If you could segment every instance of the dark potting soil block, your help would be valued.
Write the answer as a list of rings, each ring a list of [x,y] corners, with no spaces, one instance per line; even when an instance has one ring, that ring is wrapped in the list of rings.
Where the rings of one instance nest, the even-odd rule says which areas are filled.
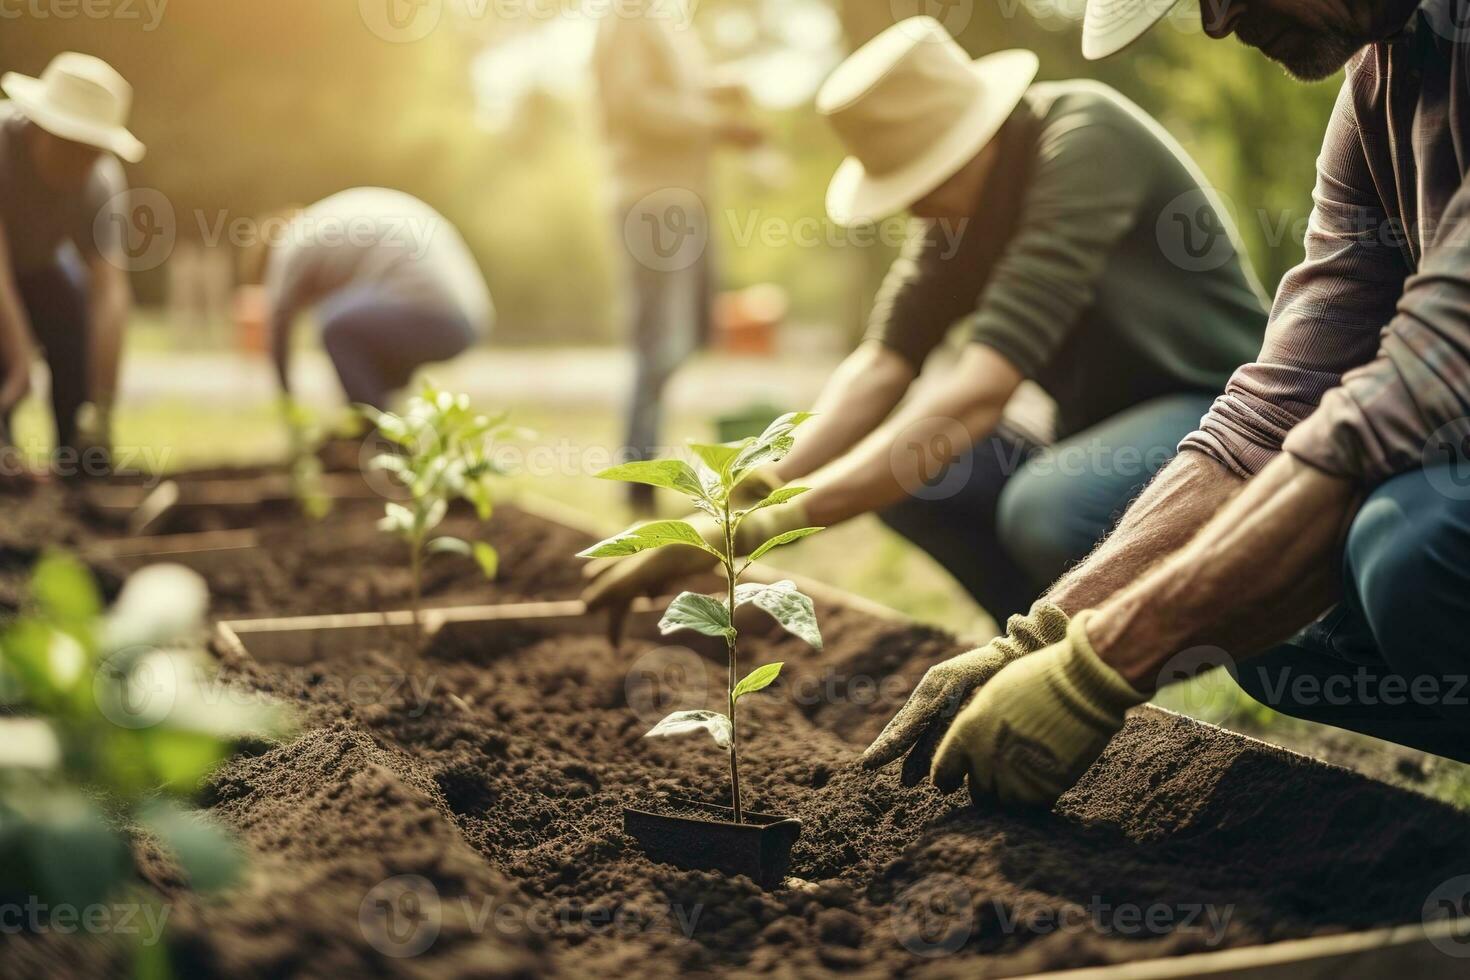
[[[712,870],[734,875],[745,875],[767,889],[782,883],[790,864],[790,850],[801,832],[802,824],[795,818],[745,811],[743,824],[734,822],[734,812],[731,808],[670,797],[623,809],[625,832],[636,839],[651,860],[689,870]]]

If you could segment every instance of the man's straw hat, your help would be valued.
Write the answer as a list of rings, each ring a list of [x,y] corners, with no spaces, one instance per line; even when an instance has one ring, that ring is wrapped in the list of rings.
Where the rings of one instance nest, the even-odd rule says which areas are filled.
[[[836,170],[825,201],[830,219],[845,226],[872,222],[908,207],[944,183],[987,145],[1021,101],[1038,70],[1038,56],[1027,50],[1005,50],[973,61],[936,19],[916,16],[892,26],[852,54],[828,78],[817,95],[817,110],[829,120],[851,155]]]
[[[13,72],[0,76],[0,88],[22,114],[41,129],[63,139],[111,152],[131,163],[139,162],[145,154],[145,147],[126,127],[133,99],[133,87],[106,62],[88,55],[69,52],[58,55],[45,70],[39,79]]]

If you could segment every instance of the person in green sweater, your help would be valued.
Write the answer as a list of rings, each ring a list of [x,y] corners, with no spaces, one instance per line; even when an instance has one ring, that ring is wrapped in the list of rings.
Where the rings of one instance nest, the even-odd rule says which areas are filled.
[[[758,511],[742,525],[741,545],[801,526],[827,526],[874,512],[944,565],[998,622],[1026,611],[1043,588],[1090,551],[1211,407],[1235,368],[1253,359],[1265,334],[1266,302],[1228,220],[1197,168],[1162,127],[1115,91],[1091,81],[1034,83],[1038,59],[1029,51],[1006,51],[973,61],[933,18],[919,17],[897,24],[854,53],[826,81],[816,103],[851,152],[829,185],[827,212],[839,225],[860,225],[906,209],[913,217],[911,236],[880,290],[866,339],[833,375],[790,456],[760,474],[763,489],[794,482],[813,489],[788,503]],[[590,569],[589,606],[617,608],[709,563],[697,549],[677,547]],[[1006,421],[1007,406],[1028,379],[1056,402],[1055,443],[1046,447]],[[957,325],[964,342],[955,362],[930,383],[914,386],[921,369]]]

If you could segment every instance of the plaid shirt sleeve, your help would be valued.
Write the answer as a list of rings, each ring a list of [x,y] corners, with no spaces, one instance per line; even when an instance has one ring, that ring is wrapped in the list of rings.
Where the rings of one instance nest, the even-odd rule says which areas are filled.
[[[1429,442],[1438,429],[1454,424],[1457,440],[1470,413],[1470,237],[1470,185],[1462,183],[1443,213],[1417,272],[1408,279],[1395,315],[1384,330],[1375,358],[1345,375],[1342,385],[1326,393],[1319,409],[1286,439],[1285,450],[1326,473],[1372,485],[1399,473],[1424,466],[1427,453],[1437,453],[1441,446]]]
[[[1294,435],[1284,448],[1330,473],[1350,470],[1357,464],[1341,455],[1352,439],[1339,425],[1359,433],[1367,430],[1361,412],[1349,412],[1339,392],[1352,391],[1351,404],[1360,406],[1387,396],[1397,404],[1408,394],[1400,387],[1391,395],[1369,391],[1383,384],[1384,369],[1365,368],[1370,376],[1339,390],[1345,371],[1372,360],[1409,274],[1409,265],[1369,174],[1354,108],[1352,86],[1372,81],[1351,71],[1336,101],[1317,166],[1318,173],[1305,243],[1305,259],[1282,280],[1258,360],[1238,369],[1195,433],[1186,438],[1181,447],[1205,452],[1241,477],[1253,476],[1281,451],[1289,433],[1312,414],[1329,391],[1337,424],[1325,425],[1317,420]]]

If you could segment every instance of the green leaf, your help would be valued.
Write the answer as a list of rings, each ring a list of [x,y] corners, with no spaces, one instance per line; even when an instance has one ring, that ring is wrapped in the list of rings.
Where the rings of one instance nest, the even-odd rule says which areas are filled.
[[[431,554],[448,553],[466,557],[472,557],[472,550],[469,543],[459,538],[446,536],[434,539],[427,544],[426,551]]]
[[[26,832],[30,854],[42,885],[42,899],[51,904],[66,904],[81,908],[104,901],[129,879],[129,855],[126,847],[95,806],[75,792],[62,791],[39,806]]]
[[[401,535],[406,535],[412,532],[415,520],[413,512],[401,504],[389,501],[385,506],[385,516],[377,522],[378,529]]]
[[[808,492],[812,488],[797,486],[787,486],[775,490],[762,500],[742,512],[742,516],[766,508],[786,503]]]
[[[729,748],[732,737],[732,726],[727,716],[721,713],[707,710],[686,710],[672,713],[647,732],[644,737],[665,737],[682,735],[702,730],[708,732],[715,742],[721,748]]]
[[[667,459],[663,460],[636,461],[609,468],[597,474],[596,478],[649,485],[655,487],[674,490],[696,498],[704,497],[704,489],[695,470],[682,460]]]
[[[822,650],[823,643],[818,626],[813,602],[809,597],[799,591],[792,581],[782,581],[770,585],[753,583],[738,586],[736,592],[737,608],[751,603],[769,614],[785,629],[818,650]]]
[[[89,570],[75,558],[62,553],[51,553],[43,557],[34,570],[31,583],[31,595],[45,617],[60,623],[73,624],[88,622],[101,614],[102,599]]]
[[[730,465],[750,440],[744,442],[732,444],[713,444],[689,443],[690,450],[715,474],[722,477],[727,474]]]
[[[193,731],[160,725],[134,733],[128,731],[125,736],[142,737],[149,766],[160,782],[175,792],[194,793],[201,779],[224,761],[228,753],[226,743],[211,733]]]
[[[245,864],[244,853],[233,837],[209,815],[199,811],[189,811],[169,802],[156,802],[143,812],[142,821],[176,857],[196,891],[209,892],[228,887],[238,881]]]
[[[698,548],[718,558],[720,554],[710,547],[696,529],[686,521],[674,520],[653,522],[635,527],[603,541],[579,553],[577,557],[590,558],[614,558],[631,556],[647,550],[673,545],[685,545]]]
[[[728,482],[731,487],[736,486],[753,470],[762,465],[778,462],[790,452],[794,445],[793,430],[812,417],[812,413],[801,412],[784,415],[771,424],[763,434],[744,448],[730,465]]]
[[[774,549],[812,535],[825,529],[821,527],[808,527],[785,532],[772,538],[765,542],[752,552],[748,560],[752,562],[756,561]]]
[[[710,596],[685,591],[674,600],[661,620],[659,625],[662,635],[668,635],[686,628],[710,636],[730,638],[735,634],[726,605]]]
[[[473,545],[473,554],[476,561],[486,578],[493,580],[498,576],[499,562],[499,555],[496,549],[488,543],[476,541]]]
[[[778,677],[784,665],[783,663],[775,663],[762,666],[753,671],[737,684],[733,693],[733,700],[737,701],[745,695],[755,693],[764,689],[772,684]]]

